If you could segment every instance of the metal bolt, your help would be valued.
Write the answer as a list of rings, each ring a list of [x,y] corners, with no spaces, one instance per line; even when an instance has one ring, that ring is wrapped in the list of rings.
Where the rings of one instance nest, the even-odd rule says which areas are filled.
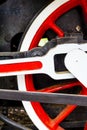
[[[76,27],[76,31],[79,32],[81,31],[81,28],[78,24]]]

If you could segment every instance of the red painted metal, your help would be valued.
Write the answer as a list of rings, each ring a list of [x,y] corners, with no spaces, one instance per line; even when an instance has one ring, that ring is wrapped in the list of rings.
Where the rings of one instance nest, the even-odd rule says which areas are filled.
[[[84,130],[87,130],[87,121],[84,128]]]
[[[80,82],[76,81],[75,82],[71,82],[66,84],[63,83],[63,84],[54,85],[43,89],[37,91],[44,92],[56,92],[61,90],[70,89],[76,86],[82,86],[82,84]],[[84,86],[83,87],[84,89]]]
[[[29,49],[31,49],[37,46],[38,46],[39,41],[43,36],[45,32],[49,29],[52,29],[59,37],[63,37],[64,35],[64,33],[62,29],[55,24],[56,19],[57,19],[62,15],[71,9],[75,7],[79,6],[83,9],[84,18],[87,25],[87,0],[70,0],[67,2],[52,13],[44,22],[38,30],[34,37],[30,46]],[[55,117],[57,118],[52,119],[50,118],[43,108],[40,103],[36,103],[32,102],[32,106],[37,114],[38,116],[47,127],[51,130],[64,130],[63,128],[59,126],[62,121],[78,106],[75,105],[68,105]],[[39,69],[42,67],[42,63],[37,61],[38,62],[32,62],[20,63],[12,64],[0,65],[0,70],[1,74],[3,71],[4,73],[18,71],[34,70]],[[73,82],[71,83],[70,83],[62,85],[58,85],[46,88],[42,90],[38,90],[44,92],[57,92],[61,90],[70,89],[76,86],[80,86],[82,89],[80,94],[85,95],[87,95],[87,90],[81,83],[77,82]],[[26,87],[27,91],[37,91],[34,86],[32,75],[29,75],[25,76],[26,83]],[[87,123],[86,125],[84,130],[87,130]]]
[[[54,23],[50,21],[50,25],[49,23],[51,29],[57,34],[58,34],[59,37],[64,37],[64,34],[63,30]]]
[[[7,64],[3,64],[1,65],[0,63],[0,73],[4,73],[13,72],[22,71],[31,70],[35,70],[43,68],[42,67],[42,63],[39,61],[34,61],[36,62],[31,62],[19,63]]]
[[[87,0],[81,0],[80,6],[82,7],[84,17],[86,25],[87,23]]]
[[[57,35],[61,37],[64,36],[64,33],[59,27],[55,26],[55,23],[56,19],[57,19],[62,15],[73,8],[78,7],[76,6],[80,6],[83,10],[84,16],[87,23],[87,0],[69,0],[68,2],[60,7],[49,16],[41,26],[38,30],[33,39],[29,48],[30,49],[34,48],[34,47],[38,46],[39,41],[42,37],[45,32],[49,29],[51,29],[55,32],[56,32]],[[70,113],[77,107],[74,105],[67,105],[67,106],[60,114],[59,113],[55,119],[51,119],[48,115],[43,108],[40,103],[36,103],[32,102],[32,106],[35,111],[36,112],[38,116],[41,120],[49,129],[50,130],[60,130],[64,129],[60,127],[59,125],[69,114],[70,116]],[[51,87],[41,90],[39,91],[48,92],[55,92],[61,90],[69,88],[67,89],[69,89],[73,87],[78,85],[79,84],[82,88],[81,94],[83,94],[87,95],[87,90],[84,88],[85,87],[78,82],[74,82],[76,83],[68,84],[67,86],[67,84],[63,86],[64,85],[60,86],[56,86],[51,88]],[[25,77],[26,83],[26,87],[27,91],[37,91],[34,86],[32,75],[26,76]],[[39,87],[40,89],[40,86]]]
[[[58,116],[54,119],[51,119],[45,112],[44,110],[39,103],[32,103],[32,104],[34,107],[35,111],[37,111],[37,113],[40,117],[41,116],[41,118],[46,124],[50,129],[50,130],[53,129],[54,130],[55,129],[56,130],[59,126],[60,123],[74,110],[77,106],[73,105],[67,105],[63,110],[62,112],[61,110],[61,113],[57,115]],[[43,90],[39,90],[39,91],[46,92],[57,92],[55,91],[67,89],[70,88],[68,89],[75,87],[75,86],[79,86],[82,87],[82,91],[81,94],[87,94],[84,87],[81,83],[77,82],[72,82],[74,83],[69,83],[61,86],[61,85],[56,86],[58,85],[55,86],[57,87],[54,86],[47,88]],[[29,83],[28,81],[26,85],[29,85]],[[34,88],[33,89],[33,91],[36,91]],[[42,118],[41,114],[42,115],[44,116]],[[31,87],[30,90],[32,87],[32,86],[29,87]]]

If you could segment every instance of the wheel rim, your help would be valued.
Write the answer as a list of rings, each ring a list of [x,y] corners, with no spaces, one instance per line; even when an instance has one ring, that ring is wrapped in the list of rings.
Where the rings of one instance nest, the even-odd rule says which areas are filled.
[[[73,8],[77,6],[81,6],[84,9],[84,4],[82,4],[82,0],[81,1],[75,0],[65,0],[59,1],[55,0],[55,1],[51,3],[48,7],[44,9],[40,15],[35,19],[33,23],[28,30],[22,43],[22,45],[20,51],[25,51],[29,49],[31,49],[37,46],[38,46],[39,41],[42,37],[43,35],[48,29],[52,29],[58,36],[62,37],[64,36],[64,32],[55,24],[56,19],[57,19],[66,12]],[[46,112],[45,112],[40,103],[23,102],[25,109],[32,120],[37,127],[39,129],[44,130],[51,129],[60,130],[64,129],[57,125],[60,124],[62,120],[66,118],[76,107],[77,106],[67,106],[55,119],[51,119]],[[20,90],[29,91],[37,91],[34,86],[32,75],[28,75],[24,76],[18,76],[18,86]],[[44,14],[51,8],[55,8],[51,10],[43,19],[42,21],[40,20],[43,15]],[[76,85],[82,85],[78,83],[77,81],[75,85],[74,83],[68,85],[68,88],[73,87]],[[54,90],[48,89],[50,93],[51,92],[56,92],[58,87],[57,86]],[[38,23],[38,26],[36,26],[36,23]],[[62,112],[65,113],[63,117],[63,115]],[[66,89],[66,84],[65,87],[62,87]],[[84,15],[86,11],[84,10]],[[44,91],[47,92],[47,89]],[[58,90],[61,90],[61,86],[60,89]],[[22,86],[24,87],[21,87]]]

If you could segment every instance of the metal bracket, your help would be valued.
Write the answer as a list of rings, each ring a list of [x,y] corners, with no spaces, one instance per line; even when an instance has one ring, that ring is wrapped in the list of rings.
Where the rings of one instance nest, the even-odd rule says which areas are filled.
[[[76,49],[71,51],[66,55],[65,60],[65,65],[69,72],[73,74],[87,89],[87,56],[86,52],[82,51],[84,50],[78,49]]]

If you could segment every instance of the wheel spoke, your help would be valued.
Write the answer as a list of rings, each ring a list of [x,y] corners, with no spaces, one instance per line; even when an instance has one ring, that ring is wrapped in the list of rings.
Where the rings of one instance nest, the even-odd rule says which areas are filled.
[[[82,86],[80,82],[76,81],[77,82],[64,83],[55,85],[48,87],[45,88],[43,89],[37,91],[44,92],[56,92],[61,90],[68,89],[72,88],[76,86]]]
[[[55,130],[60,130],[64,129],[59,126],[59,125],[73,110],[78,106],[74,105],[67,105],[56,117],[56,118],[51,120],[50,123],[50,124],[54,125],[52,126],[53,130],[55,127]],[[56,85],[42,89],[43,90],[39,90],[39,91],[44,92],[55,92],[61,90],[68,89],[72,88],[76,86],[81,86],[81,83],[77,81],[75,82],[65,84],[57,85]],[[84,89],[83,85],[82,88]]]
[[[59,113],[53,121],[56,127],[57,126],[70,114],[70,113],[78,106],[74,105],[67,105],[66,108],[63,109],[60,113],[60,115]],[[87,90],[86,92],[87,89],[83,87],[85,86],[82,85],[82,87],[81,85],[82,89],[80,93],[82,95],[87,95]],[[85,90],[85,91],[84,92],[84,90]]]
[[[64,31],[54,23],[52,22],[50,22],[50,25],[49,25],[52,30],[60,37],[64,37]]]
[[[60,115],[59,113],[53,121],[56,127],[57,126],[70,114],[70,113],[78,106],[74,105],[67,105],[60,113]]]

